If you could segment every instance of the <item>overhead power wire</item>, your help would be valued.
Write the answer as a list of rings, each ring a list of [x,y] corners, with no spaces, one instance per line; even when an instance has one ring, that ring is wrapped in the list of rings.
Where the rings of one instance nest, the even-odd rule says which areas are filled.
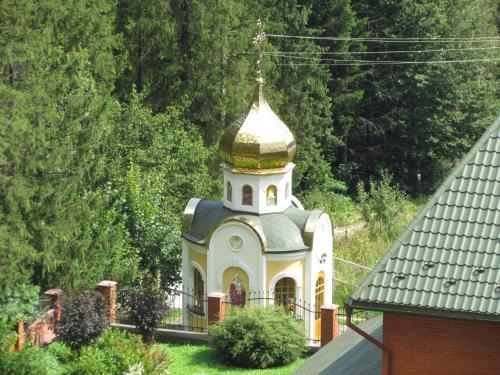
[[[401,65],[420,64],[422,65],[427,64],[431,65],[438,64],[468,63],[491,62],[500,61],[500,58],[496,58],[494,59],[477,59],[455,60],[447,60],[425,61],[384,61],[376,60],[372,61],[364,60],[338,60],[330,59],[335,62],[329,63],[322,63],[318,64],[308,63],[281,63],[275,65],[302,66],[315,66],[322,65],[349,66],[354,65],[358,66],[371,65]]]
[[[373,42],[384,43],[438,43],[461,42],[477,43],[490,42],[496,42],[500,41],[500,37],[491,36],[481,37],[434,38],[418,38],[382,37],[367,37],[363,38],[359,37],[342,37],[320,36],[306,36],[294,35],[272,34],[266,34],[267,37],[272,38],[281,38],[304,39],[339,41]]]
[[[452,48],[436,49],[414,50],[398,50],[376,51],[338,51],[334,52],[326,51],[325,52],[313,51],[298,52],[292,51],[274,51],[262,52],[263,55],[273,56],[298,55],[358,55],[381,54],[389,54],[416,53],[446,52],[470,51],[487,50],[495,50],[500,49],[500,47],[474,47],[470,48]],[[233,54],[253,55],[256,53],[252,51],[243,51],[239,52],[234,52]]]
[[[424,61],[412,60],[404,61],[406,60],[375,60],[353,59],[324,58],[318,57],[297,56],[293,55],[272,55],[276,57],[281,57],[289,59],[307,60],[318,61],[346,62],[357,62],[390,63],[407,62],[430,63],[438,63],[441,61],[454,61],[463,62],[474,61],[474,62],[487,60],[495,58],[481,59],[471,59],[439,60],[428,60]]]

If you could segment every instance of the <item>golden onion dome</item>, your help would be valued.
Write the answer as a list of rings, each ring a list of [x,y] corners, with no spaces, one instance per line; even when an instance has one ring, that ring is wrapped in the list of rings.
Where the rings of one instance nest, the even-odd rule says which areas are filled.
[[[220,154],[223,161],[229,163],[238,170],[250,173],[265,173],[264,169],[271,173],[273,169],[275,170],[284,168],[292,159],[295,153],[296,143],[292,133],[286,125],[272,110],[263,95],[262,80],[259,79],[253,93],[252,100],[248,112],[226,129],[219,143]]]

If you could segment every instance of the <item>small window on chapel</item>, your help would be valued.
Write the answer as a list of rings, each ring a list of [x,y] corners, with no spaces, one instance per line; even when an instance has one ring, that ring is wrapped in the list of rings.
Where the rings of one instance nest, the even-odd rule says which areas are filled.
[[[193,307],[198,310],[202,313],[204,308],[203,304],[204,294],[204,284],[203,279],[200,272],[195,268],[193,268],[193,287],[194,285],[193,292],[194,297],[193,300]]]
[[[249,185],[244,185],[243,188],[242,204],[252,206],[253,204],[253,190],[251,186]]]
[[[275,185],[270,185],[267,189],[266,193],[266,197],[267,205],[270,206],[275,206],[277,203],[277,189]]]
[[[286,183],[285,194],[285,199],[288,200],[290,196],[290,182],[288,182]]]
[[[227,191],[226,193],[227,197],[227,201],[232,202],[232,186],[231,182],[227,181]]]

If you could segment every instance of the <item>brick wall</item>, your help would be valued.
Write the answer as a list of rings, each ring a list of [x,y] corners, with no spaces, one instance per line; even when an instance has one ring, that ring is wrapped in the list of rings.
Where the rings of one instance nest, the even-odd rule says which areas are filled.
[[[392,354],[391,363],[391,375],[410,375],[414,374],[437,375],[483,375],[500,374],[500,323],[496,323],[449,319],[418,316],[389,313],[384,313],[383,336],[383,341],[390,349]]]
[[[55,322],[61,319],[62,309],[62,303],[61,298],[64,292],[59,289],[50,289],[43,294],[50,299],[53,307],[46,312],[44,316],[29,323],[26,330],[23,320],[17,326],[16,331],[18,338],[14,346],[15,350],[22,350],[25,342],[34,345],[45,345],[49,344],[56,339],[55,330]],[[113,281],[102,281],[97,285],[97,289],[104,297],[107,303],[108,310],[108,314],[111,323],[115,323],[116,317],[116,295],[117,283]]]

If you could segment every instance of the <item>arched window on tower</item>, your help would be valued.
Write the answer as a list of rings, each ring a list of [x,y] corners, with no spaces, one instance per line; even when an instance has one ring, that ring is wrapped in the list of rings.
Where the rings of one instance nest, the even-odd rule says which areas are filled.
[[[287,201],[290,197],[290,182],[288,182],[286,183],[285,192],[285,198]]]
[[[252,206],[253,204],[253,190],[251,186],[249,185],[244,185],[243,188],[242,204],[245,205]]]
[[[275,185],[271,185],[267,188],[266,195],[266,201],[268,206],[275,206],[277,203],[277,189]]]
[[[232,185],[230,181],[227,181],[227,189],[226,193],[227,201],[232,202]]]

